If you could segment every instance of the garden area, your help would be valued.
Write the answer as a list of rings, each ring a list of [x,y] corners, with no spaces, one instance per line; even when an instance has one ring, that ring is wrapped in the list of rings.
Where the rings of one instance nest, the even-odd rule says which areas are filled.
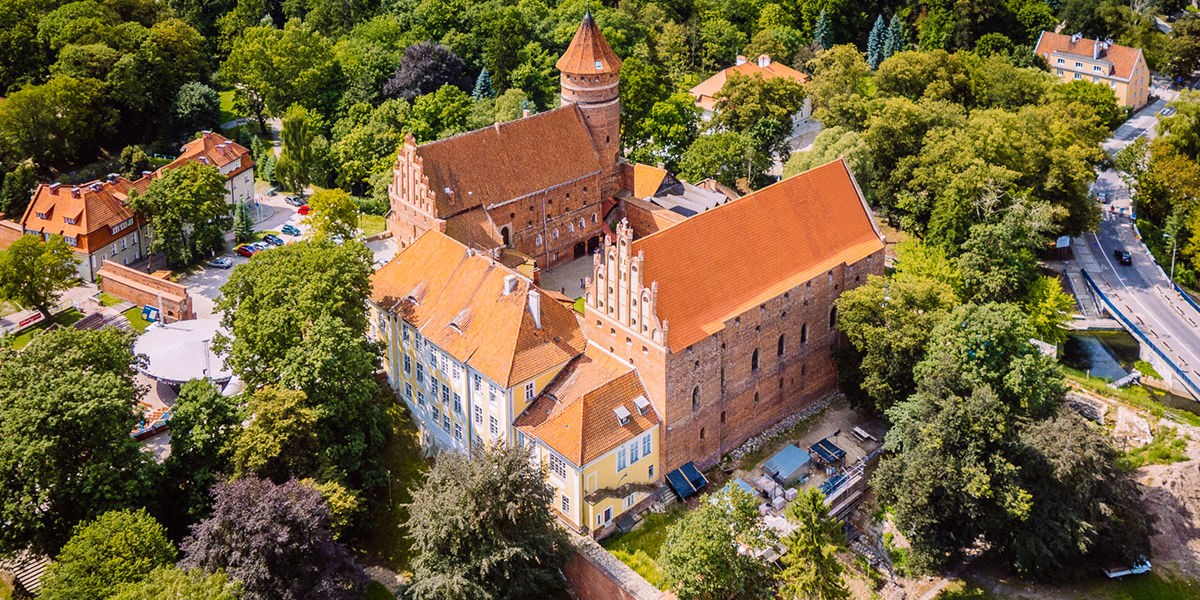
[[[53,316],[50,320],[39,323],[25,330],[11,339],[11,348],[18,350],[22,349],[38,334],[48,329],[51,325],[56,324],[60,327],[65,327],[73,324],[83,318],[84,314],[78,310],[73,308]]]
[[[373,522],[359,545],[364,548],[366,555],[364,562],[384,567],[399,574],[407,580],[411,580],[411,542],[403,525],[408,521],[408,510],[405,506],[412,501],[411,488],[422,483],[431,465],[422,454],[418,431],[407,408],[403,403],[394,399],[389,390],[385,394],[390,402],[387,411],[392,423],[392,435],[384,452],[383,460],[390,476],[387,502],[373,516]]]
[[[675,505],[666,513],[645,512],[641,523],[634,529],[626,533],[619,533],[604,539],[601,543],[609,552],[626,564],[650,583],[661,589],[665,589],[662,583],[663,573],[657,562],[661,548],[665,541],[669,528],[680,520],[687,513],[683,505]]]

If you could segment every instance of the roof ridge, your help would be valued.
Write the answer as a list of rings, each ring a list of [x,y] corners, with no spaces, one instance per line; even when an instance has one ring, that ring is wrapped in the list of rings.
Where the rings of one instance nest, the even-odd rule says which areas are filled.
[[[517,123],[531,121],[538,117],[549,115],[557,111],[568,108],[573,105],[566,105],[539,112],[532,112],[527,116],[523,116],[509,121],[499,122],[472,130],[458,133],[448,137],[433,140],[418,144],[417,147],[429,147],[437,145],[441,143],[467,136],[483,131]]]

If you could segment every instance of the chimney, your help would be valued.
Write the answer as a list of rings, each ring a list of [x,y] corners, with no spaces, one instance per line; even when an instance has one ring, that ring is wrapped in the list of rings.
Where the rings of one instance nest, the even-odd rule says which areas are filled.
[[[742,55],[738,55],[736,58],[736,65],[741,65],[746,63],[747,62],[747,58],[746,57]]]
[[[532,289],[527,293],[530,312],[534,320],[535,327],[539,329],[541,328],[540,295],[537,290]]]
[[[73,187],[71,191],[72,195],[72,198],[79,198],[80,196],[80,188],[78,187]]]
[[[500,122],[498,121],[494,123],[494,128],[496,133],[499,134],[500,132]]]
[[[54,183],[53,183],[48,186],[52,193],[57,191],[61,184],[57,182],[56,182]]]
[[[760,68],[764,68],[768,67],[771,63],[771,59],[769,55],[765,54],[760,54],[757,60],[757,63]]]
[[[504,285],[503,292],[505,296],[511,295],[515,290],[517,282],[517,275],[510,274],[505,277],[504,281]]]
[[[522,112],[522,118],[526,118],[530,116],[530,112],[529,109],[523,109]]]
[[[656,162],[656,166],[658,169],[665,170],[665,163],[661,162]]]
[[[141,174],[143,178],[147,178],[152,176],[153,171],[142,171]]]
[[[208,139],[212,136],[212,131],[210,130],[204,130],[203,129],[202,134],[203,139]]]
[[[1098,41],[1093,41],[1093,50],[1092,57],[1094,60],[1098,58],[1100,54],[1102,47],[1102,43]]]

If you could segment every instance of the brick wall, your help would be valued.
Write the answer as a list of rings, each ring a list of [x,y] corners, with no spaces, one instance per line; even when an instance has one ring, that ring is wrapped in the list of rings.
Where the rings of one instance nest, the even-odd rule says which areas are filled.
[[[651,585],[633,570],[589,538],[576,538],[575,552],[563,571],[569,585],[580,600],[676,600],[675,596],[668,592],[663,592]]]
[[[635,239],[641,238],[686,220],[684,216],[637,198],[630,197],[623,201],[624,215],[633,229]]]
[[[140,306],[148,305],[157,306],[160,292],[162,300],[163,320],[167,322],[194,319],[195,315],[192,306],[192,302],[186,287],[166,280],[153,277],[147,274],[107,260],[97,274],[101,277],[100,289],[104,292]]]
[[[22,232],[20,224],[6,219],[2,213],[0,213],[0,250],[6,249],[21,236]]]

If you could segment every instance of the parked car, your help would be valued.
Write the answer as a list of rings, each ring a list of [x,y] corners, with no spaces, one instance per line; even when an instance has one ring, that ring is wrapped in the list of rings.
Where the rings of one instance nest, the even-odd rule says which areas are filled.
[[[260,242],[255,242],[251,245],[258,251],[262,251],[267,250],[271,248],[270,244],[264,241],[258,241]]]
[[[284,198],[286,203],[292,206],[299,207],[304,205],[304,201],[297,197],[292,196],[288,196]]]
[[[236,253],[244,257],[250,258],[259,250],[251,244],[242,244],[236,247]]]
[[[311,210],[310,206],[306,205],[305,205],[298,207],[298,213],[302,215],[307,215],[309,214]]]
[[[289,224],[284,226],[280,229],[282,233],[293,236],[298,236],[302,234],[299,229]]]
[[[1119,264],[1124,265],[1132,265],[1132,259],[1130,253],[1122,249],[1115,249],[1113,253]]]
[[[271,234],[267,234],[263,236],[263,241],[271,245],[276,246],[281,246],[285,244],[284,240],[275,235]]]
[[[1106,192],[1097,192],[1097,200],[1102,204],[1108,204],[1109,200]]]
[[[232,259],[225,257],[218,257],[211,260],[206,263],[210,267],[224,269],[228,269],[232,267],[233,263]]]

